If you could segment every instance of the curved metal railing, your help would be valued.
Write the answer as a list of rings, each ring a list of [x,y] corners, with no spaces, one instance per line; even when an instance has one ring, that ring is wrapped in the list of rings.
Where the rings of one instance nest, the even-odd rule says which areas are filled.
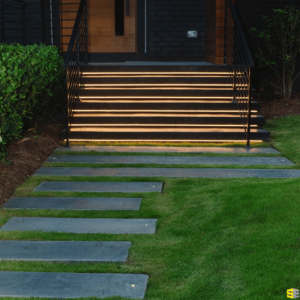
[[[237,103],[246,135],[247,146],[250,146],[251,130],[251,101],[252,97],[251,92],[251,77],[255,64],[242,28],[232,0],[225,0],[225,63],[231,67],[231,73],[233,81],[234,99]]]
[[[69,135],[72,122],[74,108],[76,103],[79,99],[80,84],[80,80],[82,72],[82,67],[87,64],[88,47],[87,40],[88,33],[87,30],[87,0],[81,0],[78,11],[73,30],[68,47],[64,60],[65,72],[65,86],[66,93],[68,112],[68,122],[66,132],[66,146],[69,146]]]

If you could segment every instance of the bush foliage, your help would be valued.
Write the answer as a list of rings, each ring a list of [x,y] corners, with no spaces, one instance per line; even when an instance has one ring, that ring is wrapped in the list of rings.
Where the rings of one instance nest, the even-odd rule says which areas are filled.
[[[40,126],[46,123],[60,107],[64,104],[63,94],[63,61],[56,47],[40,45],[34,45],[28,46],[0,44],[0,143],[0,158],[5,156],[5,149],[9,141],[20,138],[23,130],[31,126]]]
[[[267,23],[267,28],[263,30],[258,30],[252,27],[251,32],[254,34],[258,41],[258,52],[256,56],[258,60],[259,67],[267,69],[270,76],[269,82],[274,93],[285,99],[289,99],[294,91],[298,88],[296,83],[300,76],[299,68],[300,46],[300,11],[293,6],[287,6],[283,9],[274,9],[274,16],[263,16],[263,20]]]

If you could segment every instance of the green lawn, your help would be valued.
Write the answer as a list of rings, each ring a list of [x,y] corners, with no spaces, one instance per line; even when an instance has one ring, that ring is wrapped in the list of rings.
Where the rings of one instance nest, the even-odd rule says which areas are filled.
[[[150,275],[146,296],[146,300],[220,300],[227,299],[268,300],[286,299],[286,290],[290,288],[300,289],[300,179],[183,179],[151,178],[151,181],[165,182],[163,194],[155,193],[122,194],[118,193],[64,193],[58,195],[67,196],[108,196],[143,197],[140,211],[130,212],[114,211],[104,212],[36,210],[1,210],[0,215],[0,227],[12,216],[17,216],[107,218],[157,218],[157,233],[153,235],[65,234],[59,233],[27,232],[0,232],[0,239],[45,240],[78,240],[132,241],[128,261],[124,263],[110,263],[96,264],[80,263],[70,264],[31,262],[0,262],[0,270],[5,271],[76,272],[144,273]],[[268,122],[267,126],[272,132],[272,144],[287,157],[300,165],[300,116],[278,119]],[[31,177],[16,191],[15,196],[54,196],[59,194],[54,193],[32,192],[41,181],[119,181],[123,182],[138,181],[149,181],[149,178],[61,177]],[[109,299],[122,299],[117,297]]]

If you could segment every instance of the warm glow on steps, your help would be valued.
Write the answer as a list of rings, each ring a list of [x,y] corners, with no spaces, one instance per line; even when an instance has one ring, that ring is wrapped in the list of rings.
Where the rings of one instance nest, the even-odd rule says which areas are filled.
[[[233,100],[233,96],[188,96],[185,97],[183,96],[140,96],[80,96],[80,99],[115,99],[113,98],[122,99],[163,99],[161,98],[168,99],[228,99]]]
[[[199,115],[199,117],[208,116],[213,117],[217,117],[224,116],[220,114],[216,115],[212,115],[215,113],[237,113],[229,116],[239,116],[239,110],[223,110],[217,111],[219,110],[185,110],[154,110],[150,109],[148,110],[122,110],[124,109],[116,110],[112,110],[108,109],[106,110],[98,110],[100,109],[94,110],[92,109],[88,110],[78,109],[74,109],[74,112],[88,112],[91,114],[83,114],[86,115],[91,116],[96,115],[96,112],[109,114],[110,113],[121,113],[125,112],[130,113],[137,113],[135,112],[142,113],[146,113],[148,117],[149,116],[154,112],[160,113],[162,115],[164,115],[169,116],[166,114],[171,113],[175,113],[177,114],[172,114],[172,116],[182,116],[182,113],[191,113],[188,115],[184,115],[187,116],[195,116],[194,113],[206,113],[206,115]],[[257,113],[257,111],[253,109],[252,113]],[[81,116],[81,114],[76,114],[76,116]],[[104,114],[99,114],[100,117]],[[209,116],[208,113],[212,113]],[[159,115],[160,114],[155,114],[155,115]]]
[[[211,88],[204,88],[198,87],[200,88],[194,87],[187,88],[181,87],[140,87],[130,87],[127,89],[124,87],[117,87],[111,88],[113,87],[108,87],[96,88],[98,87],[89,88],[83,87],[84,90],[212,90]],[[214,88],[213,90],[225,90],[227,91],[232,89],[230,88]]]
[[[239,104],[233,102],[234,98],[233,89],[233,79],[229,68],[223,66],[197,67],[191,65],[168,68],[168,66],[157,68],[144,66],[137,63],[137,67],[125,67],[121,64],[104,65],[104,73],[101,66],[94,67],[89,65],[82,74],[79,101],[76,102],[69,136],[71,142],[170,142],[229,143],[233,142],[246,143],[246,135]],[[251,126],[251,136],[252,142],[260,142],[269,135],[258,126],[264,125],[264,118],[258,114],[259,103],[255,102],[252,112],[253,122]],[[243,96],[237,100],[246,103],[248,99],[248,87],[240,82],[236,85]],[[237,77],[244,73],[238,72]]]
[[[143,86],[156,87],[176,87],[180,86],[185,87],[191,87],[189,86],[197,87],[201,86],[206,87],[206,86],[219,87],[224,87],[224,86],[233,88],[232,87],[232,84],[222,84],[224,83],[216,84],[203,84],[197,83],[187,84],[183,83],[173,84],[157,84],[153,83],[149,84],[142,84],[138,83],[130,84],[129,83],[123,84],[102,84],[98,83],[100,84],[82,84],[83,87],[133,87],[140,86],[145,87]]]
[[[180,132],[189,133],[187,132],[202,133],[206,132],[209,133],[219,133],[221,132],[226,133],[230,132],[239,133],[244,133],[244,128],[225,128],[227,129],[221,128],[183,128],[182,126],[174,128],[137,128],[123,127],[123,126],[119,124],[119,127],[110,128],[94,127],[87,127],[89,128],[81,127],[71,128],[70,132],[100,132],[135,132]],[[258,131],[255,128],[253,132]]]
[[[96,124],[72,124],[72,127],[103,127],[101,126],[109,127],[131,127],[129,126],[136,127],[187,127],[185,128],[194,127],[233,127],[240,128],[244,125],[227,125],[218,124],[214,125],[210,124],[204,125],[206,124],[201,125],[185,124],[103,124],[100,123]],[[259,127],[256,125],[252,125],[250,126],[254,128]]]
[[[226,72],[83,72],[82,74],[83,76],[90,75],[96,75],[100,76],[109,75],[127,75],[123,77],[126,77],[132,75],[150,75],[154,76],[161,75],[169,75],[167,76],[176,75],[195,75],[199,76],[202,75],[206,75],[206,77],[212,75],[219,75],[217,76],[223,75],[230,77],[230,73]]]
[[[117,142],[164,142],[164,143],[169,142],[177,142],[175,143],[185,142],[198,143],[196,142],[203,143],[245,143],[248,141],[244,140],[200,140],[202,139],[196,140],[162,140],[164,139],[158,140],[136,139],[130,139],[126,140],[122,139],[118,139]],[[70,142],[88,142],[86,141],[93,142],[116,142],[116,141],[117,140],[99,139],[87,139],[89,140],[83,139],[69,139]],[[261,143],[264,141],[260,140],[252,140],[249,142],[254,143]]]

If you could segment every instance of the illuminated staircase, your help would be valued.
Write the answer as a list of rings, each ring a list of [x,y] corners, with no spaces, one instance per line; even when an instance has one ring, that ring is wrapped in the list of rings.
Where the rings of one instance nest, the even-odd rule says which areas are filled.
[[[182,141],[215,142],[238,141],[245,142],[246,137],[237,103],[233,103],[233,96],[232,81],[226,66],[163,65],[102,65],[102,66],[86,66],[81,79],[80,100],[76,103],[70,133],[70,141]],[[269,132],[260,128],[265,122],[265,118],[258,114],[259,108],[259,102],[252,102],[252,123],[251,141],[261,141],[269,138]]]

